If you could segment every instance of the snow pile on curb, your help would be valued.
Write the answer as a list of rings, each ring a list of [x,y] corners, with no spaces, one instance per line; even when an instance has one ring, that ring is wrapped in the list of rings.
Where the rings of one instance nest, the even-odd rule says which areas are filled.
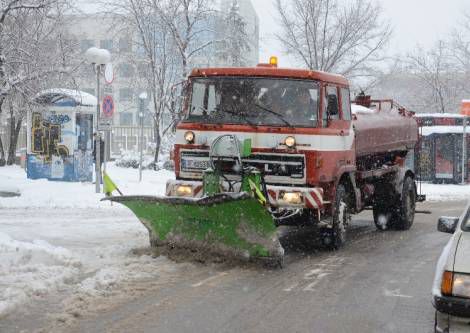
[[[49,181],[44,179],[34,180],[27,179],[24,170],[16,166],[0,168],[0,184],[14,184],[16,189],[21,192],[21,197],[4,198],[0,198],[0,208],[93,208],[98,207],[103,208],[110,207],[110,202],[100,202],[104,195],[95,193],[95,186],[91,183],[77,183]],[[155,171],[146,169],[143,173],[143,179],[142,183],[138,183],[138,170],[132,169],[120,168],[111,163],[108,166],[107,173],[125,195],[137,194],[148,195],[163,195],[165,191],[166,180],[174,178],[174,173],[166,170]]]
[[[14,180],[8,179],[6,177],[0,181],[0,193],[8,193],[20,195],[20,191],[19,189],[16,185]]]
[[[427,201],[461,201],[470,200],[470,185],[452,185],[421,183],[423,195],[425,193]],[[419,190],[419,183],[418,185],[418,192]]]
[[[82,265],[81,261],[74,257],[70,251],[64,248],[51,246],[48,242],[41,240],[36,240],[32,242],[24,242],[15,240],[5,233],[0,232],[0,257],[2,258],[0,262],[0,317],[6,314],[20,304],[35,296],[38,296],[52,289],[55,289],[71,281],[79,272]]]
[[[140,162],[140,157],[139,153],[132,151],[126,151],[118,158],[117,158],[115,162],[116,166],[126,168],[131,168],[138,169]],[[148,155],[143,155],[142,165],[144,169],[154,169],[155,165],[153,157]],[[159,170],[162,167],[158,167]]]

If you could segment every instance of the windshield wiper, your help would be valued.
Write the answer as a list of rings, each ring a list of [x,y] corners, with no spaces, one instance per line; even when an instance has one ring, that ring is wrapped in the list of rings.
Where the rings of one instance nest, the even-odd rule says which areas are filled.
[[[229,110],[225,109],[223,109],[223,112],[225,112],[229,114],[237,116],[241,119],[245,120],[249,125],[256,128],[258,125],[248,119],[247,114],[242,113]]]
[[[282,115],[270,109],[256,103],[253,104],[260,109],[272,114],[276,116],[288,126],[292,128],[295,127],[287,121]]]

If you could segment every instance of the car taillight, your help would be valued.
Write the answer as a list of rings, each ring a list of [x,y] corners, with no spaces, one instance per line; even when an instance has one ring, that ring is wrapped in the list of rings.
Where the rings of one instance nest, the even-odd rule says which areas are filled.
[[[448,271],[444,271],[442,278],[441,287],[441,291],[442,295],[446,296],[450,296],[452,295],[453,277],[453,272]]]

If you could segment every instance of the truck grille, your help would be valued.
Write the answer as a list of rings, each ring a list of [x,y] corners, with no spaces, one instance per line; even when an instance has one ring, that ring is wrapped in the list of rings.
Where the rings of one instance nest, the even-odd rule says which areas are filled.
[[[304,179],[305,160],[304,155],[257,153],[242,159],[243,163],[256,168],[262,172],[266,178],[266,176],[286,177],[297,179]],[[180,168],[182,172],[200,173],[209,167],[209,153],[206,151],[196,151],[181,151],[181,164]],[[233,169],[234,165],[234,161],[230,159],[224,159],[220,161],[222,168],[227,175],[233,174],[237,173]]]

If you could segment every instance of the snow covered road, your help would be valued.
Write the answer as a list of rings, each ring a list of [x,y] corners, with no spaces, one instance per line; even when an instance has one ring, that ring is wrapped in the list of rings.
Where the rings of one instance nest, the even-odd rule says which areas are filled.
[[[0,198],[0,318],[21,310],[25,304],[54,295],[75,295],[81,299],[85,297],[99,297],[123,289],[124,284],[131,285],[138,281],[164,282],[171,278],[187,274],[187,269],[192,269],[190,264],[177,264],[163,257],[153,258],[147,248],[148,240],[147,232],[130,211],[118,205],[100,201],[103,195],[94,193],[94,184],[52,182],[45,180],[27,180],[24,171],[17,167],[0,168],[0,189],[15,186],[21,193],[20,197]],[[144,182],[138,183],[138,171],[134,169],[123,169],[110,164],[107,170],[110,176],[125,194],[163,195],[167,180],[174,177],[171,171],[144,171]],[[470,186],[423,184],[423,189],[429,200],[440,201],[470,199]]]

